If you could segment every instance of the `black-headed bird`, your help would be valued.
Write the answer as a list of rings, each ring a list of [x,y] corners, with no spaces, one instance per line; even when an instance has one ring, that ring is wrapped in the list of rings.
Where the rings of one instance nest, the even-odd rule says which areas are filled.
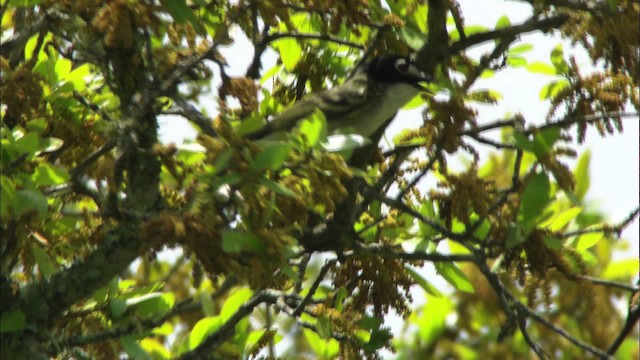
[[[374,58],[358,67],[352,76],[342,84],[324,92],[310,95],[276,116],[262,128],[248,136],[254,139],[280,137],[283,132],[290,131],[298,121],[310,115],[317,109],[322,111],[327,121],[328,133],[331,134],[338,129],[368,138],[395,116],[396,112],[421,91],[427,90],[418,84],[432,80],[409,57],[392,55],[382,55]]]

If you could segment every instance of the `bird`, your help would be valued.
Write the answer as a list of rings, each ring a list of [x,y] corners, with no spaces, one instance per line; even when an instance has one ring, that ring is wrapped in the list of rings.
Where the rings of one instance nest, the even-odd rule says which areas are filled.
[[[334,87],[330,90],[311,95],[299,101],[289,108],[277,115],[263,127],[248,135],[252,139],[273,139],[282,138],[282,134],[292,130],[298,121],[310,115],[317,109],[322,111],[327,121],[328,134],[332,134],[337,130],[355,134],[368,138],[395,116],[398,110],[420,92],[427,90],[419,83],[424,82],[429,82],[433,79],[423,72],[416,63],[407,56],[393,55],[380,55],[357,67],[352,76],[340,85]]]

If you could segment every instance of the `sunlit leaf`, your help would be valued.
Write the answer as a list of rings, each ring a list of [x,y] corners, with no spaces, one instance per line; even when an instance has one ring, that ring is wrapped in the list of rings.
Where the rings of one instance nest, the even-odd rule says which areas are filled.
[[[592,232],[590,233],[586,233],[579,236],[575,242],[575,246],[576,250],[581,251],[589,249],[595,245],[604,238],[604,232]]]
[[[46,163],[40,163],[36,169],[32,177],[35,183],[41,186],[45,186],[56,185],[64,183],[69,180],[70,176],[65,170],[59,167]]]
[[[263,146],[262,151],[258,153],[251,163],[250,166],[253,171],[258,172],[265,170],[275,170],[281,167],[289,156],[292,149],[291,145],[284,143],[273,143],[268,145]]]
[[[298,128],[298,132],[300,136],[304,139],[306,144],[311,147],[315,147],[327,134],[327,121],[325,116],[323,112],[318,109],[315,109],[312,115],[307,117],[299,122]]]
[[[534,46],[532,44],[526,43],[522,43],[509,48],[508,53],[509,54],[511,55],[522,54],[529,51],[533,50]]]
[[[576,166],[573,173],[574,174],[575,182],[574,194],[581,202],[585,197],[590,186],[590,178],[589,169],[591,156],[589,150],[587,150],[581,154],[579,158]]]
[[[223,323],[219,317],[215,316],[216,317],[207,317],[203,318],[196,323],[191,331],[189,335],[188,342],[188,349],[191,350],[195,349],[198,346],[211,334],[215,332]]]
[[[290,72],[294,70],[296,66],[301,59],[303,53],[304,53],[302,48],[299,44],[297,40],[292,38],[283,38],[285,39],[280,39],[274,42],[273,46],[277,48],[280,54],[280,57],[284,66],[286,70]]]
[[[546,63],[540,62],[532,62],[527,65],[527,71],[534,73],[550,75],[554,75],[556,74],[556,70],[553,66]]]
[[[428,281],[421,275],[409,265],[405,265],[404,267],[407,272],[416,283],[424,290],[431,295],[438,297],[442,296],[442,292],[441,292],[432,284]]]
[[[454,263],[446,262],[439,262],[434,264],[437,272],[443,278],[457,289],[465,292],[472,293],[474,292],[473,286],[466,276]]]
[[[163,360],[171,358],[171,352],[164,347],[157,339],[146,338],[142,340],[141,339],[140,344],[141,348],[150,355],[153,360]]]
[[[221,321],[225,322],[245,303],[253,296],[253,292],[249,287],[245,287],[237,290],[230,295],[224,303],[219,316]]]
[[[550,82],[544,86],[541,90],[539,94],[539,99],[543,100],[555,97],[559,92],[570,86],[569,80],[564,79],[559,80]]]
[[[506,15],[502,15],[498,20],[495,25],[495,28],[498,29],[509,27],[511,24],[510,20]]]

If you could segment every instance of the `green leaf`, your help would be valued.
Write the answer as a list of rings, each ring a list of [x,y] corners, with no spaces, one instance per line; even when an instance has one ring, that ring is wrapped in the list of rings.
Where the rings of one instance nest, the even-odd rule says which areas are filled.
[[[405,264],[404,267],[407,272],[415,282],[429,294],[434,296],[439,297],[443,295],[437,288],[410,266]]]
[[[117,297],[115,298],[110,299],[109,304],[110,309],[112,317],[114,318],[118,318],[122,316],[126,311],[128,307],[125,300]]]
[[[604,232],[594,232],[592,233],[587,233],[580,236],[577,240],[575,246],[576,250],[580,251],[584,251],[592,247],[604,238]]]
[[[44,0],[11,0],[10,5],[16,7],[31,7],[37,5],[39,5]]]
[[[174,327],[171,323],[167,322],[166,322],[161,325],[162,326],[157,327],[152,330],[152,334],[158,335],[161,336],[167,336],[171,335],[174,331]]]
[[[62,184],[68,181],[70,177],[68,173],[63,169],[59,167],[46,163],[40,163],[33,174],[32,179],[37,185],[42,186],[48,186]]]
[[[400,30],[399,34],[402,40],[412,49],[416,51],[420,50],[424,45],[427,41],[426,35],[418,31],[410,26],[403,26]]]
[[[550,127],[546,128],[535,134],[533,144],[533,151],[536,155],[536,157],[541,158],[550,153],[556,141],[560,138],[561,132],[560,127]]]
[[[40,271],[43,277],[47,278],[55,272],[56,267],[46,252],[38,245],[31,246],[32,253],[34,257]]]
[[[294,70],[297,64],[302,57],[303,51],[302,47],[299,45],[297,40],[293,38],[283,38],[285,39],[280,39],[274,42],[273,46],[277,48],[279,52],[282,62],[286,70],[290,72]]]
[[[15,208],[14,208],[16,217],[19,217],[24,214],[28,211],[35,210],[38,214],[41,217],[45,216],[48,210],[48,205],[47,198],[43,194],[38,191],[30,190],[20,190],[16,192],[15,201]]]
[[[437,273],[440,275],[448,282],[452,285],[457,289],[465,292],[472,293],[474,292],[473,286],[466,276],[454,263],[444,262],[434,263]]]
[[[323,112],[319,109],[315,109],[312,115],[307,117],[299,122],[298,129],[298,133],[301,137],[305,139],[305,143],[311,147],[315,147],[327,134],[327,123],[326,118]]]
[[[322,315],[317,318],[316,327],[317,332],[321,339],[330,339],[332,335],[333,329],[332,331],[332,326],[330,320],[327,316]]]
[[[489,220],[485,218],[483,218],[481,223],[475,231],[474,234],[477,238],[481,240],[485,240],[491,229],[491,224]]]
[[[441,335],[445,329],[447,316],[453,311],[453,305],[449,297],[435,297],[427,296],[427,301],[421,313],[422,315],[415,320],[415,323],[418,327],[418,332],[421,343],[424,346],[431,346]]]
[[[289,156],[292,149],[291,145],[284,143],[271,143],[264,146],[261,152],[256,155],[250,165],[253,171],[258,172],[265,170],[275,170],[281,167]]]
[[[225,322],[234,315],[237,310],[253,296],[253,292],[249,287],[245,287],[237,290],[232,293],[227,299],[224,303],[219,316],[221,322]]]
[[[548,236],[544,236],[543,241],[546,247],[549,249],[557,251],[561,250],[563,246],[563,241],[555,237]]]
[[[522,54],[531,51],[535,47],[531,44],[527,43],[523,43],[512,47],[508,50],[508,55],[513,55]]]
[[[266,178],[262,179],[261,178],[261,183],[267,187],[269,189],[275,193],[283,196],[288,197],[294,198],[297,196],[295,192],[290,189],[286,187],[282,184]]]
[[[253,114],[246,118],[242,119],[239,126],[236,130],[240,136],[244,136],[248,134],[252,134],[266,125],[265,117],[259,114]]]
[[[187,4],[185,0],[161,0],[162,5],[173,18],[177,23],[182,24],[188,22],[194,25],[194,26],[198,24],[197,20],[194,14]]]
[[[542,172],[534,175],[527,184],[521,198],[521,202],[518,217],[519,222],[524,223],[524,236],[527,237],[535,224],[535,219],[540,215],[551,199],[550,189],[550,182],[546,173]]]
[[[590,186],[590,176],[589,172],[590,158],[591,158],[589,149],[582,153],[578,160],[577,164],[574,170],[575,185],[574,194],[580,201],[584,200]]]
[[[564,74],[568,72],[569,68],[568,64],[564,59],[564,55],[562,45],[558,44],[552,51],[550,55],[551,62],[555,66],[557,74]]]
[[[48,138],[43,138],[40,140],[39,149],[41,151],[51,152],[60,149],[64,143],[65,142],[61,139],[53,137],[46,137]]]
[[[500,17],[496,23],[495,28],[498,29],[509,27],[511,24],[510,19],[505,15],[504,15]]]
[[[538,97],[542,100],[552,98],[558,95],[561,91],[570,86],[570,82],[566,79],[562,79],[550,82],[544,86],[541,90]]]
[[[136,305],[137,314],[142,318],[150,318],[166,314],[173,306],[175,302],[175,296],[172,292],[164,293],[159,293],[154,293],[146,294],[137,298],[136,302],[137,306]],[[127,303],[129,306],[133,305],[129,302],[133,299],[129,299],[128,298]]]
[[[341,312],[343,308],[344,304],[344,300],[347,298],[348,294],[347,289],[343,286],[341,286],[338,290],[335,296],[335,304],[336,310],[340,311]]]
[[[27,153],[32,156],[38,151],[40,139],[38,134],[35,132],[28,132],[23,136],[16,140],[15,144],[17,149],[21,153]]]
[[[218,173],[219,173],[226,169],[227,168],[234,153],[234,149],[230,148],[229,148],[225,150],[215,159],[213,166],[214,166],[214,171]]]
[[[196,323],[191,331],[189,335],[188,342],[188,349],[191,350],[195,349],[198,346],[211,334],[215,332],[222,324],[222,322],[218,316],[213,317],[207,317],[203,318]]]
[[[528,65],[528,63],[527,59],[521,56],[515,55],[513,56],[508,56],[507,59],[507,64],[512,67],[516,68],[520,67],[524,67]]]
[[[62,79],[69,75],[70,72],[72,67],[72,64],[70,60],[61,57],[56,60],[55,65],[55,70],[56,78],[58,79]]]
[[[507,234],[505,244],[506,248],[510,249],[525,242],[526,238],[523,233],[523,227],[521,223],[513,224],[515,223],[510,223],[507,227]]]
[[[436,219],[435,205],[433,201],[424,201],[420,206],[418,210],[421,215],[428,219]],[[437,232],[432,227],[421,221],[418,221],[418,230],[419,230],[418,234],[424,239],[431,239]]]
[[[227,253],[239,253],[243,251],[249,251],[262,254],[266,251],[266,247],[261,238],[252,233],[242,231],[230,230],[223,233],[222,246],[223,251]]]
[[[260,330],[255,330],[251,331],[247,337],[244,348],[245,353],[251,353],[255,350],[258,350],[254,347],[259,344],[259,342],[265,334],[266,332],[265,328]]]
[[[141,340],[139,344],[143,350],[150,354],[153,360],[167,360],[172,358],[171,352],[162,345],[159,340],[151,338],[146,338]]]
[[[612,279],[629,280],[637,277],[640,270],[639,267],[640,263],[638,260],[637,256],[631,258],[619,260],[609,263],[605,269],[602,274],[602,278],[608,279]]]
[[[211,294],[207,292],[203,291],[204,292],[201,292],[199,296],[202,307],[203,313],[207,316],[212,316],[216,315],[216,307],[211,297]]]
[[[528,64],[526,68],[528,72],[534,73],[550,75],[556,75],[556,68],[546,63],[540,62],[535,62]]]
[[[260,85],[264,84],[267,80],[271,79],[282,70],[283,66],[283,65],[280,64],[276,64],[270,69],[266,71],[263,75],[260,80]]]
[[[136,339],[132,334],[128,336],[124,336],[120,338],[120,341],[123,349],[129,354],[132,359],[141,360],[154,360],[151,355],[146,352],[140,345]]]
[[[533,141],[529,140],[527,136],[522,133],[518,132],[513,132],[515,133],[512,133],[514,145],[518,148],[525,151],[533,152],[534,146]]]
[[[22,311],[16,309],[8,312],[4,312],[2,317],[0,317],[0,333],[14,332],[18,332],[24,329],[26,316]]]
[[[548,227],[552,232],[556,232],[562,230],[565,226],[579,215],[583,211],[582,207],[572,207],[549,219],[544,223],[548,223],[548,226],[544,226],[547,224],[540,224],[540,227]]]
[[[88,75],[89,77],[91,67],[87,64],[83,64],[72,71],[68,74],[64,76],[63,80],[67,81],[73,84],[74,90],[81,92],[86,89],[86,79]]]
[[[315,332],[309,329],[304,328],[303,332],[306,339],[314,353],[317,355],[316,359],[333,359],[338,353],[339,349],[339,345],[337,341],[333,338],[329,339],[323,339]]]
[[[409,110],[417,108],[424,105],[425,104],[425,100],[423,98],[421,94],[419,94],[415,96],[407,103],[400,109],[405,110]]]

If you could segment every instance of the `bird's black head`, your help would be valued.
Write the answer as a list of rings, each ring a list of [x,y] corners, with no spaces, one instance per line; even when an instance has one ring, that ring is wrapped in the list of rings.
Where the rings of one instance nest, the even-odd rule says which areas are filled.
[[[432,79],[418,68],[417,64],[410,60],[408,57],[392,55],[383,55],[375,58],[366,64],[366,70],[368,77],[378,82],[385,83],[393,83],[400,82],[412,84],[416,84],[422,81],[429,81]]]

